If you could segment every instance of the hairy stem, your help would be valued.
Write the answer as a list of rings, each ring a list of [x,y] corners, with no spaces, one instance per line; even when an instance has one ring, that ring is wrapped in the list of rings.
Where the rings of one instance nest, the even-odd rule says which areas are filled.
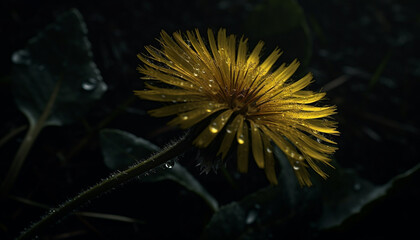
[[[191,146],[191,141],[187,134],[177,142],[146,160],[140,162],[130,167],[126,170],[115,174],[111,174],[111,176],[85,191],[82,192],[72,199],[60,205],[56,208],[50,210],[48,214],[43,217],[37,222],[22,233],[17,239],[21,240],[33,238],[44,228],[53,224],[85,203],[118,186],[131,180],[156,167],[181,154]]]

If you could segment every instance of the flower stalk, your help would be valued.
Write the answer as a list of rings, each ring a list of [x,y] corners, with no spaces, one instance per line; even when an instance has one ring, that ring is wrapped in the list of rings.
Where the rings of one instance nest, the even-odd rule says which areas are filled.
[[[189,135],[187,134],[178,141],[166,148],[147,159],[139,162],[124,171],[118,172],[116,174],[112,174],[107,178],[87,190],[82,192],[78,195],[70,200],[60,205],[56,208],[52,209],[43,217],[37,222],[21,233],[17,240],[31,239],[37,236],[42,230],[56,222],[77,209],[82,205],[89,201],[94,199],[102,194],[111,190],[151,170],[184,153],[192,144]]]

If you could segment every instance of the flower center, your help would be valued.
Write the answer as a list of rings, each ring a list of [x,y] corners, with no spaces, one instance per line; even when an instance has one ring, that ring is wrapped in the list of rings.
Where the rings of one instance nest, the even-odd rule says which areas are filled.
[[[259,110],[257,106],[256,107],[256,102],[250,94],[248,94],[249,90],[243,90],[239,92],[237,91],[230,91],[230,101],[229,105],[231,109],[243,115],[247,115],[250,113],[258,112]]]

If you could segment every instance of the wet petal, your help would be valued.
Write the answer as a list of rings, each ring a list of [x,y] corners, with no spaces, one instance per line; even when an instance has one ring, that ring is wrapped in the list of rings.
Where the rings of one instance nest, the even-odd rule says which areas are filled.
[[[213,125],[215,122],[218,128],[218,129],[222,129],[223,127],[226,123],[231,115],[233,111],[230,109],[223,112],[216,117],[209,126],[209,127],[205,128],[194,141],[193,143],[198,147],[203,148],[207,147],[210,143],[217,135],[220,130],[214,130]]]
[[[241,131],[243,135],[243,142],[242,144],[238,144],[237,153],[237,163],[238,171],[244,173],[248,172],[248,164],[249,150],[249,146],[248,133],[249,131],[247,123],[243,121],[242,131]]]
[[[264,161],[265,159],[264,167],[265,173],[267,178],[271,184],[277,185],[279,183],[278,182],[275,170],[275,163],[273,153],[273,149],[271,144],[268,138],[263,135],[262,137],[264,149]]]
[[[226,132],[223,139],[219,150],[217,154],[218,155],[222,154],[222,158],[223,160],[226,156],[228,152],[231,147],[232,142],[235,137],[239,127],[241,119],[241,117],[242,116],[238,115],[232,120],[232,122],[227,125],[225,129]]]
[[[259,168],[264,168],[264,158],[263,147],[259,129],[255,123],[253,122],[255,121],[250,121],[251,127],[250,131],[251,131],[252,151],[254,159],[256,163]]]

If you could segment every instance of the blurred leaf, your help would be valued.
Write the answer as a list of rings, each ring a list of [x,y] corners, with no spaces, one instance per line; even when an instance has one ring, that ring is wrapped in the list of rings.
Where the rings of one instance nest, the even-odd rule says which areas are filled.
[[[105,129],[100,132],[100,140],[105,163],[107,167],[113,170],[117,170],[125,168],[133,164],[137,161],[147,157],[153,153],[160,150],[157,146],[145,140],[127,132],[115,129]],[[183,167],[179,164],[175,164],[174,160],[171,160],[164,165],[166,169],[163,171],[159,171],[144,178],[145,181],[153,182],[165,180],[170,180],[175,182],[198,195],[205,200],[208,205],[215,211],[218,209],[218,203],[194,177]]]
[[[49,25],[35,37],[29,40],[26,48],[15,52],[12,56],[14,66],[12,78],[12,88],[15,100],[19,108],[27,117],[31,125],[35,124],[43,112],[57,83],[61,81],[59,92],[52,109],[44,125],[61,125],[70,123],[78,119],[89,110],[94,100],[99,99],[107,89],[106,84],[102,81],[102,77],[93,59],[90,43],[87,38],[87,28],[78,10],[74,9],[59,16],[55,22]]]
[[[296,0],[269,0],[263,2],[255,7],[255,9],[245,21],[244,26],[250,37],[256,40],[263,40],[268,45],[267,49],[273,49],[274,47],[278,47],[282,49],[287,57],[288,61],[297,58],[305,65],[310,59],[312,52],[312,39],[310,34],[308,25],[306,21],[304,11]]]
[[[363,208],[376,202],[387,196],[391,192],[396,191],[401,185],[408,184],[410,178],[420,173],[420,163],[405,172],[396,176],[385,184],[380,186],[376,186],[368,181],[359,177],[352,169],[341,169],[335,177],[325,185],[324,194],[325,198],[323,203],[324,207],[323,213],[320,218],[316,223],[317,228],[323,230],[339,226],[345,221],[355,216],[361,212]]]
[[[94,101],[100,98],[107,88],[93,60],[90,44],[87,38],[87,29],[81,15],[77,10],[73,9],[59,16],[55,22],[49,25],[35,37],[29,40],[26,48],[15,52],[12,56],[13,67],[12,76],[12,90],[16,104],[29,120],[29,129],[12,162],[5,178],[0,187],[0,194],[5,195],[11,189],[34,142],[43,127],[50,125],[61,125],[70,123],[78,119],[87,112]]]
[[[321,202],[319,199],[319,189],[314,187],[310,188],[301,188],[298,183],[291,167],[287,161],[288,166],[282,166],[279,176],[279,184],[276,186],[270,186],[262,189],[249,195],[237,202],[233,202],[220,208],[214,215],[206,227],[202,235],[202,239],[266,239],[284,237],[296,230],[296,226],[292,226],[300,219],[306,219],[299,222],[299,228],[303,229],[308,226],[310,221],[316,219],[321,207]],[[282,154],[279,149],[276,149],[277,154]],[[299,232],[294,236],[299,238]],[[281,165],[283,165],[281,158],[280,160]]]
[[[102,151],[104,158],[105,165],[109,168],[113,170],[120,170],[128,167],[133,164],[137,161],[150,156],[153,152],[159,151],[159,147],[144,139],[136,137],[136,136],[128,132],[123,131],[116,129],[105,129],[100,131],[100,139]]]
[[[312,178],[317,184],[309,188],[300,188],[291,166],[286,158],[277,147],[274,152],[281,166],[281,171],[279,175],[279,185],[267,187],[249,195],[237,202],[233,202],[220,208],[214,215],[203,232],[202,239],[259,239],[276,238],[292,236],[299,238],[304,238],[309,230],[322,230],[340,225],[347,219],[352,217],[367,205],[373,203],[383,197],[393,188],[420,170],[420,164],[403,174],[397,176],[383,186],[376,186],[358,176],[354,171],[337,167],[330,179],[322,182],[312,174]]]

